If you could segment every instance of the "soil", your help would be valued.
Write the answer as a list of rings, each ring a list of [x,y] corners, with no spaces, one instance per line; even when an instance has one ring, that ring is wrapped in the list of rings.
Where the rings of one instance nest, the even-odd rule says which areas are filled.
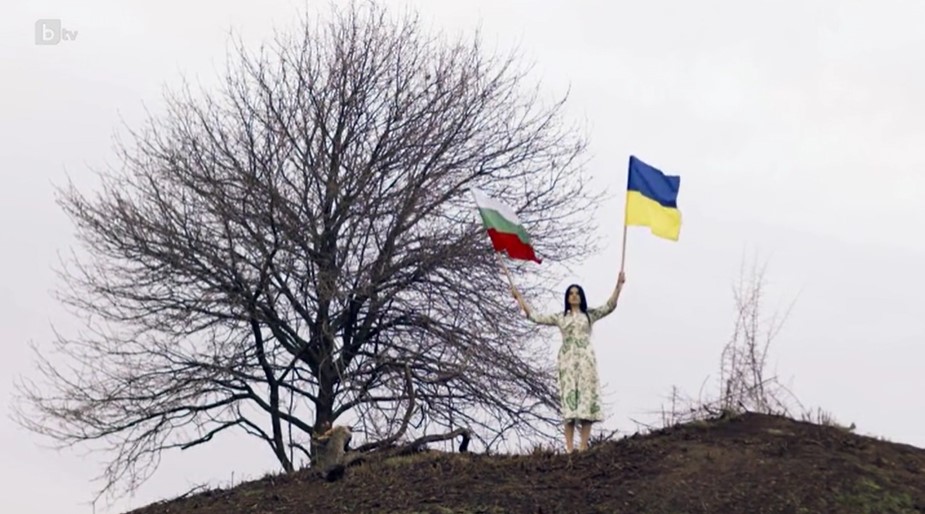
[[[587,451],[569,455],[541,450],[528,455],[508,456],[430,452],[349,467],[342,479],[327,483],[309,469],[288,475],[270,476],[226,490],[213,490],[144,507],[129,514],[460,513],[803,513],[925,513],[925,449],[859,435],[841,427],[818,425],[770,415],[746,414],[729,418],[695,422],[594,445]]]

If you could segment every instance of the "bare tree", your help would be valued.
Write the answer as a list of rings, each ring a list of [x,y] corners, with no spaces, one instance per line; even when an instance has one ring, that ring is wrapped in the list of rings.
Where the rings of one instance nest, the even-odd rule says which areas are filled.
[[[545,103],[514,55],[488,55],[476,38],[451,40],[426,33],[413,15],[396,18],[371,4],[340,9],[327,21],[311,24],[253,55],[241,50],[218,91],[195,96],[186,88],[167,97],[166,113],[131,131],[133,145],[119,145],[120,166],[102,174],[102,191],[88,196],[72,184],[60,190],[60,204],[74,221],[85,250],[64,267],[62,300],[88,319],[89,333],[58,337],[52,350],[35,350],[41,382],[22,381],[18,421],[64,445],[82,445],[111,454],[100,493],[134,489],[154,472],[162,451],[204,444],[228,430],[242,431],[267,444],[283,470],[291,471],[311,457],[310,439],[339,420],[353,419],[366,435],[365,449],[396,442],[397,435],[429,442],[465,432],[489,450],[518,440],[554,437],[557,418],[552,365],[530,326],[520,320],[467,190],[474,185],[514,206],[528,226],[545,265],[530,265],[530,289],[541,288],[552,264],[580,257],[594,248],[592,210],[600,193],[589,189],[583,168],[584,135],[562,121],[563,99]]]

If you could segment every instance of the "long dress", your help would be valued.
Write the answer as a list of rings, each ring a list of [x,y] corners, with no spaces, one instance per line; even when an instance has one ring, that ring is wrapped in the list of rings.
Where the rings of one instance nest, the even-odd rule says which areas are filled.
[[[567,421],[600,421],[604,419],[601,407],[599,380],[595,353],[591,344],[591,329],[594,323],[614,311],[617,302],[609,300],[605,305],[587,311],[587,316],[582,312],[565,314],[561,312],[552,314],[537,314],[531,309],[529,319],[537,324],[558,326],[562,337],[562,343],[558,353],[558,383],[562,418]]]

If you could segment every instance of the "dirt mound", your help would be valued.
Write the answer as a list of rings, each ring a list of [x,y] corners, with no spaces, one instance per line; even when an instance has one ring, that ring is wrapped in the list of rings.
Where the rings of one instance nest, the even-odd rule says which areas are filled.
[[[523,456],[427,453],[352,467],[341,481],[327,483],[306,471],[287,476],[272,476],[227,490],[216,490],[139,509],[130,514],[347,513],[575,513],[769,513],[773,512],[896,513],[925,512],[925,450],[855,434],[840,428],[812,424],[773,416],[748,414],[727,419],[692,423],[594,446],[588,452],[566,455],[540,452]]]

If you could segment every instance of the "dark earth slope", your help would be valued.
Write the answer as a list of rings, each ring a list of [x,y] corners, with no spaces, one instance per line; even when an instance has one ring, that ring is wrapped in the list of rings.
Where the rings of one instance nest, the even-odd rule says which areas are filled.
[[[692,423],[600,444],[583,453],[568,455],[541,452],[523,456],[493,456],[431,452],[350,467],[342,480],[326,483],[307,470],[288,476],[271,476],[227,490],[214,490],[141,508],[130,514],[411,513],[747,513],[925,513],[925,449],[864,437],[836,427],[817,425],[774,416],[747,414],[727,419]]]

